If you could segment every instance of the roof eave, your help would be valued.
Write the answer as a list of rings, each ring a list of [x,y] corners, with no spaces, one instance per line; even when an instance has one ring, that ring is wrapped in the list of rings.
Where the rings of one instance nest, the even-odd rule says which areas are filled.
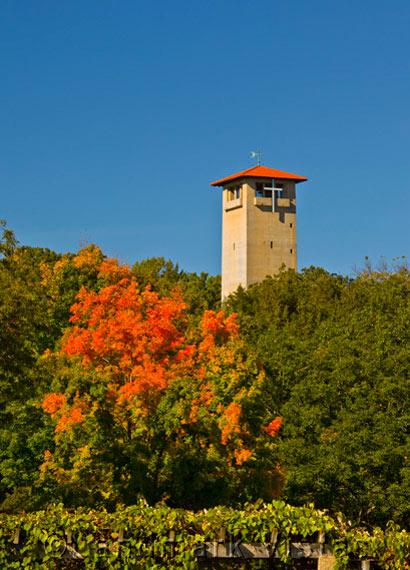
[[[249,174],[245,174],[247,175],[243,175],[231,178],[230,177],[216,181],[210,184],[210,186],[216,187],[217,186],[223,187],[226,183],[230,183],[240,179],[241,178],[265,178],[269,179],[273,177],[265,176],[261,176]],[[299,178],[281,178],[284,180],[291,180],[295,182],[296,183],[304,182],[308,180],[309,179],[305,177],[301,178],[303,177]]]

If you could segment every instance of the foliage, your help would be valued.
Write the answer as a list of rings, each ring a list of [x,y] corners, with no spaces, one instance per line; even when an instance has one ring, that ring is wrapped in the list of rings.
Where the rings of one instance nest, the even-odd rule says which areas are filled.
[[[199,275],[195,273],[188,273],[179,269],[178,264],[174,264],[169,260],[159,257],[136,262],[132,268],[132,272],[142,290],[148,285],[162,296],[167,295],[176,287],[181,291],[185,301],[189,307],[189,317],[198,320],[202,315],[205,310],[220,310],[221,286],[221,280],[220,276],[211,276],[203,272]]]
[[[9,498],[15,506],[26,503],[30,488],[37,474],[44,448],[49,442],[43,428],[43,415],[39,406],[38,393],[41,388],[41,382],[35,372],[37,358],[49,344],[52,335],[44,304],[30,265],[23,264],[25,269],[20,271],[21,266],[15,261],[19,253],[18,249],[0,262],[0,500],[3,501],[8,493],[12,492],[14,499]]]
[[[0,357],[0,502],[5,510],[14,510],[23,507],[36,508],[49,497],[55,486],[46,484],[39,469],[44,462],[44,454],[47,449],[52,449],[54,426],[44,413],[41,406],[44,396],[49,393],[53,375],[59,376],[53,364],[42,356],[59,345],[64,330],[69,326],[70,310],[81,287],[86,287],[89,292],[96,291],[117,281],[128,268],[121,267],[115,260],[108,260],[97,247],[91,245],[75,254],[60,255],[45,249],[23,246],[19,248],[13,232],[2,223],[3,231],[0,253]],[[195,280],[193,273],[188,280]]]
[[[261,410],[260,405],[264,384],[264,375],[253,358],[245,354],[234,315],[227,317],[221,312],[206,311],[197,326],[189,326],[187,308],[179,290],[162,297],[150,288],[140,291],[133,275],[116,265],[109,268],[112,283],[95,292],[82,288],[72,309],[72,327],[67,330],[62,342],[62,354],[47,354],[45,359],[53,369],[53,390],[44,398],[42,406],[55,422],[55,450],[47,450],[41,470],[43,480],[55,487],[54,491],[68,504],[133,502],[139,492],[152,502],[167,496],[171,504],[196,507],[260,496],[271,497],[277,494],[280,476],[274,453],[276,436],[281,424],[264,429],[273,419],[268,410]]]
[[[51,445],[53,433],[52,426],[47,421],[41,408],[41,402],[50,380],[40,360],[44,352],[53,348],[60,340],[62,332],[68,325],[69,310],[82,284],[97,287],[99,268],[104,257],[99,249],[91,246],[74,255],[68,254],[62,256],[46,249],[25,247],[18,247],[14,235],[8,229],[4,242],[8,244],[0,263],[0,501],[3,509],[12,510],[30,505],[35,508],[40,505],[44,496],[43,487],[39,478],[39,468],[44,460],[44,451]]]
[[[386,525],[389,520],[408,527],[410,519],[410,349],[410,278],[408,268],[400,261],[393,272],[382,264],[377,271],[368,266],[352,280],[317,268],[285,272],[231,296],[220,311],[220,277],[187,273],[160,257],[136,263],[132,269],[106,257],[94,244],[74,254],[59,254],[45,249],[19,246],[13,232],[1,221],[0,254],[0,505],[7,512],[39,508],[51,499],[74,505],[117,507],[118,503],[133,504],[140,493],[152,504],[164,498],[173,507],[198,508],[219,504],[238,505],[261,497],[267,501],[280,495],[298,506],[311,502],[334,513],[341,511],[352,520],[370,525]]]
[[[2,231],[2,235],[0,238],[0,257],[8,257],[12,255],[18,244],[18,242],[15,237],[14,232],[6,227],[6,220],[0,220],[0,227]]]
[[[242,330],[246,332],[248,345],[263,362],[271,405],[283,419],[279,449],[280,464],[285,473],[284,497],[295,504],[314,501],[317,506],[343,512],[350,518],[372,524],[386,524],[390,518],[403,525],[409,524],[410,442],[410,273],[403,267],[396,273],[366,271],[353,280],[328,274],[324,270],[311,268],[299,273],[285,272],[245,291],[240,291],[228,301],[230,308],[238,313]]]
[[[183,570],[194,570],[199,567],[197,556],[201,543],[219,540],[221,528],[225,530],[225,541],[252,543],[269,543],[273,532],[277,537],[276,548],[282,562],[289,562],[289,541],[307,539],[318,542],[318,533],[325,533],[327,543],[333,547],[339,569],[347,568],[349,560],[374,559],[383,568],[405,568],[410,554],[410,535],[391,525],[383,530],[379,528],[370,533],[361,528],[353,526],[340,518],[334,520],[326,513],[315,510],[312,506],[292,507],[278,500],[268,504],[246,504],[239,510],[222,507],[196,512],[172,509],[162,503],[150,508],[142,502],[130,507],[122,507],[114,512],[79,510],[73,512],[65,511],[61,505],[50,507],[46,510],[28,514],[0,517],[0,563],[4,569],[26,569],[59,568],[59,558],[66,549],[67,531],[71,534],[69,546],[84,556],[83,568],[87,569],[103,568],[112,570],[177,568]],[[17,528],[21,529],[19,545],[15,547],[12,543]]]

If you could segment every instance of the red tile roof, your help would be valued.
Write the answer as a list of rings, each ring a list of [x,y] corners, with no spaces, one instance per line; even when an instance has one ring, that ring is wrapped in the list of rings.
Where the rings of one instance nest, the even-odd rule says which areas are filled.
[[[226,183],[242,177],[251,177],[264,178],[285,179],[294,180],[296,183],[301,182],[308,180],[306,177],[301,176],[278,170],[259,165],[237,173],[222,179],[216,181],[210,184],[213,186],[224,186]]]

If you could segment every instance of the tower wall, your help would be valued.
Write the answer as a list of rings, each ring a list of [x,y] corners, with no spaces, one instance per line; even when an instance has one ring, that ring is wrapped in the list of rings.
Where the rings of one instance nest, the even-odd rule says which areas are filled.
[[[281,267],[297,269],[296,210],[295,181],[276,179],[274,185],[283,185],[281,196],[276,198],[256,196],[257,183],[262,183],[271,187],[272,179],[245,178],[223,188],[222,279],[222,299],[236,290],[239,285],[246,287],[253,283],[262,281],[266,276],[278,273]],[[234,196],[240,186],[240,198]],[[272,211],[272,199],[275,199],[275,211]]]
[[[228,199],[230,190],[226,188],[223,189],[222,211],[222,298],[224,298],[241,285],[246,288],[247,284],[247,209],[246,205],[247,201],[246,192],[242,185],[240,198],[231,200]]]

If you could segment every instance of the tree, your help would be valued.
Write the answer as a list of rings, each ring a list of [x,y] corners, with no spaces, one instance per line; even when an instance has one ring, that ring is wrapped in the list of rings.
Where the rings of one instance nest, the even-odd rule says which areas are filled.
[[[171,504],[194,507],[264,496],[268,498],[277,493],[280,478],[275,457],[275,440],[281,422],[273,423],[269,409],[261,409],[260,402],[264,392],[264,373],[253,357],[247,355],[238,335],[239,329],[234,315],[227,317],[221,312],[206,311],[198,326],[189,326],[188,310],[179,291],[162,296],[148,288],[140,290],[133,275],[129,275],[95,292],[83,288],[72,308],[71,327],[63,338],[62,353],[48,356],[49,365],[54,368],[53,390],[43,400],[43,407],[55,423],[55,448],[46,452],[41,475],[67,503],[83,502],[133,503],[140,492],[151,502],[166,497]],[[110,268],[118,275],[118,266]]]
[[[198,322],[205,310],[220,310],[221,286],[221,281],[220,276],[211,276],[203,272],[199,275],[195,273],[188,273],[179,269],[178,264],[173,264],[170,260],[166,261],[162,256],[158,258],[152,258],[135,263],[132,269],[132,272],[142,290],[149,285],[152,289],[162,295],[167,295],[177,287],[182,293],[185,301],[189,306],[189,318]]]
[[[70,308],[82,284],[96,288],[104,282],[104,257],[99,249],[92,245],[76,254],[60,255],[47,249],[18,246],[11,229],[4,233],[1,249],[3,256],[0,263],[0,502],[5,511],[38,506],[48,491],[38,479],[38,470],[44,459],[44,451],[53,444],[53,427],[44,414],[40,405],[44,396],[49,390],[50,374],[42,359],[43,352],[53,350],[60,340],[62,332],[69,324]]]
[[[3,504],[3,508],[14,507],[27,503],[44,449],[49,443],[43,428],[43,420],[38,400],[41,393],[40,382],[35,373],[35,366],[38,355],[46,348],[49,337],[47,312],[35,280],[30,280],[31,270],[25,278],[15,269],[17,250],[5,257],[0,263],[0,500]],[[3,501],[8,497],[7,504]]]
[[[319,268],[311,268],[300,273],[285,272],[245,291],[240,291],[228,301],[230,309],[238,312],[242,330],[246,331],[249,350],[254,350],[264,364],[271,406],[283,420],[278,452],[285,479],[283,497],[294,503],[314,502],[318,507],[344,512],[349,518],[384,525],[390,518],[402,524],[408,524],[410,513],[408,502],[410,475],[408,460],[410,456],[410,278],[408,270],[401,266],[397,273],[366,271],[353,280],[330,274]]]
[[[11,256],[16,248],[18,244],[18,242],[13,231],[9,229],[7,229],[5,220],[0,220],[0,228],[2,231],[2,235],[0,239],[0,255],[2,258]]]

